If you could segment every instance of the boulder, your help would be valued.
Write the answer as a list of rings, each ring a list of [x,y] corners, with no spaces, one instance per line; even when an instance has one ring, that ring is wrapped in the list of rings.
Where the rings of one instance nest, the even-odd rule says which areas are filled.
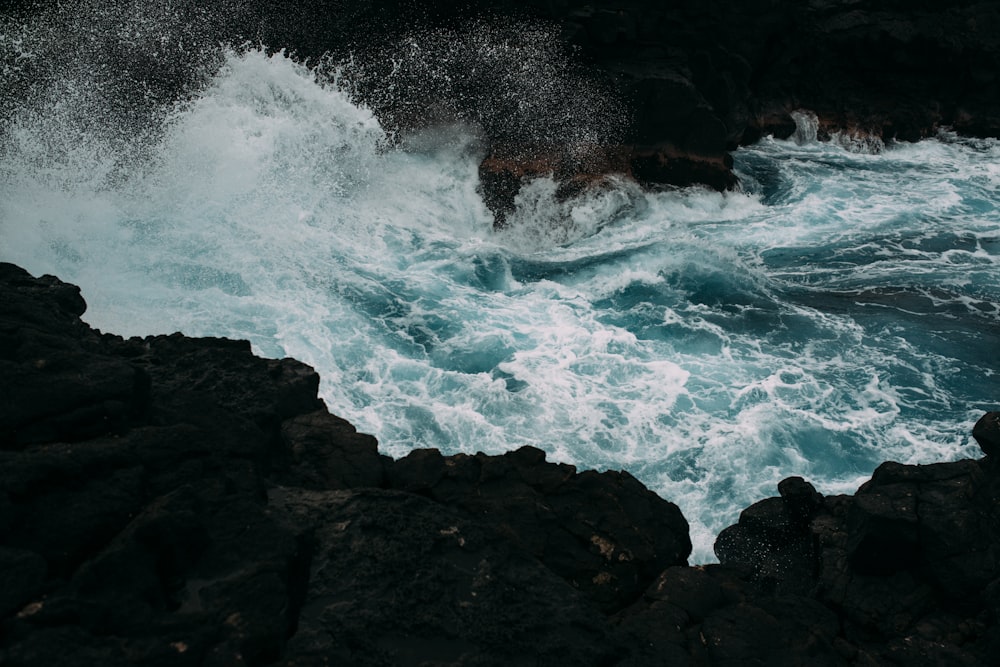
[[[687,523],[677,506],[656,496],[626,472],[577,472],[573,466],[546,462],[544,452],[534,447],[524,447],[500,456],[443,456],[436,450],[417,450],[391,464],[389,476],[391,487],[417,493],[486,521],[589,597],[605,612],[612,612],[634,601],[664,567],[686,564],[691,548]]]
[[[973,436],[985,454],[988,456],[996,457],[1000,452],[1000,412],[988,412],[978,420],[973,429]]]
[[[987,664],[994,642],[987,627],[996,622],[991,592],[1000,564],[1000,515],[996,474],[986,461],[962,461],[915,466],[888,462],[881,465],[854,496],[821,497],[799,478],[781,482],[782,497],[762,501],[742,512],[739,523],[721,532],[715,547],[722,564],[748,571],[754,604],[763,604],[761,596],[774,592],[806,597],[835,612],[843,629],[838,651],[853,663],[868,660],[920,664]]]

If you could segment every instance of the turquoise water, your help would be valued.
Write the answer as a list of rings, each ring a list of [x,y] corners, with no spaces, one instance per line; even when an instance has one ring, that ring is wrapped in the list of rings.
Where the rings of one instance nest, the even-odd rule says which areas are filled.
[[[539,178],[523,190],[509,228],[496,232],[477,192],[481,146],[470,124],[445,124],[398,142],[349,93],[349,82],[330,83],[285,55],[245,48],[214,51],[204,81],[184,104],[118,108],[111,92],[70,77],[40,83],[27,101],[7,99],[0,135],[0,259],[79,284],[90,307],[84,319],[103,330],[130,336],[169,332],[247,338],[262,356],[294,356],[317,368],[328,408],[379,438],[383,452],[398,456],[416,447],[494,454],[529,443],[580,467],[626,469],[681,508],[691,523],[695,562],[711,561],[713,536],[786,476],[803,475],[825,493],[851,492],[880,461],[929,462],[977,455],[970,427],[1000,396],[1000,142],[950,136],[858,154],[845,142],[763,140],[734,154],[742,191],[721,194],[697,188],[644,191],[623,178],[568,202],[557,201],[553,181]],[[22,76],[32,41],[9,28],[2,41],[7,80]]]

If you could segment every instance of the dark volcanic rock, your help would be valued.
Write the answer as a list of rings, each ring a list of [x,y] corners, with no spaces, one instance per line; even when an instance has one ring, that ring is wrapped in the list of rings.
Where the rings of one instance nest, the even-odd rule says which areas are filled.
[[[944,125],[975,136],[1000,136],[1000,3],[971,0],[948,3],[901,3],[894,0],[834,0],[800,3],[767,0],[663,3],[644,0],[525,2],[494,0],[412,2],[399,0],[386,3],[346,3],[350,20],[340,25],[340,42],[370,45],[380,39],[390,41],[429,27],[459,29],[478,17],[514,17],[528,24],[543,21],[558,25],[564,42],[628,104],[631,124],[622,137],[611,140],[623,161],[613,167],[646,183],[705,184],[721,189],[735,186],[726,152],[771,133],[784,138],[795,130],[788,113],[804,107],[818,114],[822,137],[836,131],[870,144],[932,136]],[[317,41],[302,35],[289,38],[310,44]],[[491,207],[491,181],[484,184]]]
[[[632,603],[665,565],[684,563],[690,550],[686,523],[676,507],[654,495],[626,473],[577,473],[572,467],[545,462],[543,452],[528,448],[499,457],[443,457],[435,450],[420,450],[397,463],[378,454],[376,441],[327,411],[317,396],[318,376],[299,361],[257,359],[245,341],[159,336],[127,340],[95,332],[78,319],[86,307],[76,288],[51,277],[36,279],[11,264],[0,266],[0,331],[4,341],[3,447],[0,451],[0,561],[4,572],[0,594],[0,659],[6,664],[313,664],[329,660],[350,664],[518,664],[567,659],[576,664],[610,664],[618,649],[604,612]],[[67,430],[60,425],[95,396],[125,406],[99,428]]]
[[[920,466],[883,463],[853,497],[828,497],[817,503],[813,494],[808,524],[795,523],[787,497],[762,501],[743,513],[738,524],[722,532],[715,546],[721,563],[748,568],[756,589],[806,594],[838,613],[844,638],[857,650],[877,660],[907,664],[988,664],[995,643],[985,625],[994,626],[997,620],[988,591],[1000,572],[1000,509],[996,477],[982,461],[963,461]],[[788,549],[797,542],[802,548]]]
[[[1000,412],[988,412],[975,424],[973,431],[973,435],[983,451],[988,456],[996,457],[1000,452]]]
[[[500,539],[488,527],[438,503],[408,493],[380,490],[322,492],[278,489],[271,494],[271,507],[285,513],[291,523],[307,533],[312,555],[309,565],[309,585],[303,600],[296,633],[289,642],[283,664],[408,665],[432,664],[609,664],[613,657],[604,618],[578,591],[511,541]]]
[[[501,456],[459,455],[444,457],[436,450],[418,450],[392,464],[390,478],[394,487],[426,496],[487,521],[594,601],[604,611],[613,611],[635,600],[663,568],[673,565],[686,565],[691,549],[687,523],[676,506],[657,497],[626,472],[577,472],[573,466],[545,462],[545,453],[533,447],[525,447]]]
[[[621,137],[606,138],[619,160],[607,165],[613,172],[627,174],[646,184],[705,184],[721,190],[736,186],[727,151],[772,133],[784,139],[796,129],[788,114],[799,108],[811,109],[818,115],[821,138],[838,132],[859,148],[876,148],[895,139],[910,141],[933,135],[944,125],[975,136],[1000,136],[1000,4],[995,2],[899,3],[892,0],[837,0],[804,3],[760,1],[658,3],[638,0],[511,3],[504,0],[480,0],[466,3],[438,2],[380,4],[382,34],[405,34],[420,25],[461,26],[472,17],[498,15],[556,23],[566,43],[627,105],[631,125]],[[484,196],[501,223],[522,180],[511,167],[494,173],[489,162],[482,168]]]
[[[102,434],[120,427],[129,414],[142,411],[145,407],[148,379],[142,371],[125,360],[95,353],[99,337],[78,319],[87,307],[77,287],[63,283],[49,276],[36,280],[14,265],[0,265],[0,278],[5,286],[0,323],[0,375],[5,379],[0,402],[0,448],[11,449],[31,444],[56,440],[78,440]]]
[[[626,472],[578,472],[530,446],[498,456],[446,455],[428,448],[394,461],[378,454],[376,441],[324,409],[313,369],[293,360],[259,360],[244,342],[168,335],[126,340],[94,331],[78,319],[85,307],[77,289],[50,277],[36,279],[12,265],[0,264],[0,340],[3,344],[2,445],[0,449],[0,661],[5,665],[612,665],[991,664],[1000,647],[1000,475],[990,459],[920,466],[884,463],[855,496],[822,497],[806,480],[791,477],[779,484],[780,497],[759,501],[717,539],[720,564],[688,568],[689,530],[677,507],[657,497]],[[73,422],[65,417],[93,404],[90,393],[121,404],[112,417]],[[974,431],[988,453],[996,420],[990,412]],[[31,401],[23,401],[11,378],[30,390]]]

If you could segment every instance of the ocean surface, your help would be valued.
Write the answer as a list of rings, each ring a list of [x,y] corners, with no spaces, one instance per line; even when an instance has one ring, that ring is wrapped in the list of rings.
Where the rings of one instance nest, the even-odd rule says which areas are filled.
[[[786,476],[802,475],[825,494],[852,492],[882,460],[925,463],[978,455],[970,427],[1000,396],[1000,141],[963,139],[948,133],[918,143],[871,147],[843,138],[818,143],[803,113],[796,138],[767,138],[734,154],[741,190],[722,194],[699,188],[644,190],[624,178],[568,201],[557,201],[554,181],[540,178],[523,189],[509,226],[497,232],[477,190],[482,141],[468,116],[402,137],[359,100],[350,67],[311,67],[259,45],[188,47],[200,55],[183,60],[185,21],[94,18],[86,13],[73,17],[76,43],[53,47],[55,28],[26,22],[0,23],[0,259],[80,285],[89,307],[84,319],[102,330],[128,336],[175,332],[249,339],[261,356],[298,358],[318,369],[328,409],[378,437],[383,452],[398,457],[417,447],[493,454],[530,444],[580,468],[625,469],[681,508],[691,525],[695,562],[711,562],[714,536]],[[580,81],[585,141],[617,107]],[[182,90],[155,83],[140,74],[170,67],[199,71]],[[514,73],[537,90],[530,77],[562,77],[558,70]],[[108,56],[109,44],[131,54],[127,68]],[[477,38],[464,47],[499,51],[496,40]],[[571,79],[554,88],[560,99],[575,89]]]

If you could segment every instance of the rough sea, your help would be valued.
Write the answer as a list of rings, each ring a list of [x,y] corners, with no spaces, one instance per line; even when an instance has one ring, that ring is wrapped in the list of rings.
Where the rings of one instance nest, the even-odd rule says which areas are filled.
[[[95,20],[87,13],[73,17],[75,43],[54,47],[52,23],[8,22],[0,27],[0,259],[80,285],[88,304],[87,323],[124,336],[170,333],[249,339],[260,356],[297,358],[317,368],[328,409],[378,437],[382,452],[398,457],[417,447],[493,454],[530,444],[581,468],[624,469],[680,507],[691,524],[695,563],[712,561],[714,536],[786,476],[802,475],[826,495],[853,491],[884,459],[921,464],[978,455],[970,427],[1000,396],[1000,142],[947,134],[916,143],[864,146],[842,136],[819,143],[803,113],[796,138],[764,140],[734,152],[741,189],[723,194],[700,188],[644,190],[624,178],[568,201],[558,201],[553,180],[541,178],[524,187],[509,225],[497,232],[477,190],[482,141],[474,122],[443,122],[400,139],[358,98],[349,67],[310,67],[261,45],[190,47],[208,54],[180,61],[186,24],[140,17]],[[202,68],[173,100],[107,54],[114,45],[147,65]],[[579,93],[591,127],[615,107],[582,82]],[[495,49],[500,42],[478,37],[468,48]],[[571,80],[555,87],[560,99],[576,90]],[[518,76],[559,77],[559,70]]]

